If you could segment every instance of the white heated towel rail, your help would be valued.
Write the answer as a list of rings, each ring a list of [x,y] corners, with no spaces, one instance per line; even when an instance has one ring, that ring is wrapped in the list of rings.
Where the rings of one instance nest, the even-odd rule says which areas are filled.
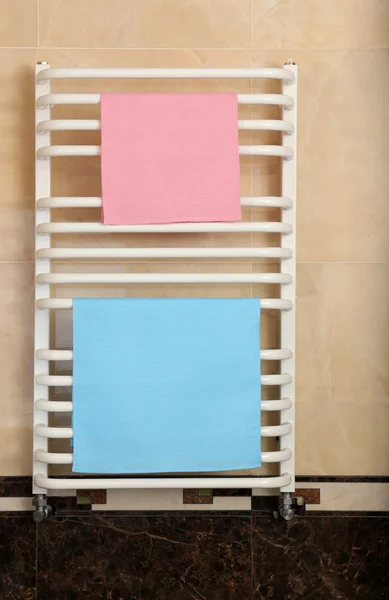
[[[242,69],[127,69],[51,68],[44,62],[36,66],[36,237],[34,407],[33,491],[43,506],[45,493],[52,489],[60,490],[102,488],[276,488],[287,496],[294,490],[295,358],[295,303],[296,191],[296,132],[297,66],[289,60],[282,68]],[[50,401],[49,392],[50,386],[72,386],[72,376],[50,375],[50,361],[72,361],[73,350],[57,350],[50,346],[50,310],[72,310],[72,299],[66,292],[66,285],[113,284],[192,284],[199,283],[245,283],[280,284],[280,297],[261,299],[261,310],[280,310],[281,336],[280,349],[261,349],[261,361],[280,361],[280,373],[261,377],[262,386],[278,386],[280,391],[278,400],[262,400],[261,411],[280,411],[280,425],[261,427],[262,437],[279,437],[279,450],[262,453],[262,463],[279,463],[278,476],[222,477],[134,477],[110,478],[68,477],[54,478],[48,476],[48,465],[72,465],[72,453],[49,452],[48,442],[50,438],[70,439],[73,435],[70,419],[67,427],[49,426],[49,413],[72,414],[72,401]],[[51,157],[100,156],[100,145],[50,145],[50,131],[99,131],[101,122],[95,119],[51,119],[51,109],[57,105],[100,104],[100,94],[66,93],[51,93],[50,81],[60,79],[171,79],[211,78],[228,78],[274,79],[282,81],[282,94],[238,94],[238,104],[255,105],[275,105],[281,107],[283,118],[238,120],[239,130],[282,132],[282,143],[278,145],[240,145],[240,154],[253,156],[255,161],[264,156],[275,156],[281,158],[282,196],[241,197],[241,205],[247,207],[278,207],[283,212],[280,222],[213,223],[122,226],[106,226],[98,222],[80,222],[77,218],[77,208],[101,208],[101,197],[51,197]],[[211,232],[215,233],[260,232],[281,234],[281,246],[257,248],[245,247],[202,247],[122,248],[93,245],[93,234],[113,234],[146,232],[173,233],[186,233],[189,240],[192,233]],[[110,267],[115,259],[154,258],[244,258],[279,259],[281,268],[276,273],[178,273],[134,274],[111,272]],[[52,272],[51,261],[60,260],[83,259],[106,260],[106,273]],[[90,234],[91,246],[51,246],[51,234],[73,234]],[[74,208],[74,220],[52,222],[50,209]],[[51,284],[60,284],[65,291],[63,297],[51,295]]]

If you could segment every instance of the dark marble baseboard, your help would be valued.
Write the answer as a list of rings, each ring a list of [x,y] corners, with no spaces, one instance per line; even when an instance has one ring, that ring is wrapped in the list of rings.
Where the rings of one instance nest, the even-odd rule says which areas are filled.
[[[0,476],[0,497],[13,497],[17,498],[22,497],[32,497],[32,476]]]
[[[29,517],[23,516],[0,516],[0,596],[1,600],[35,600],[36,574],[36,525],[29,514]]]
[[[389,580],[389,518],[335,515],[296,517],[291,523],[249,511],[244,515],[230,515],[209,513],[178,513],[102,515],[98,514],[69,515],[52,518],[36,526],[30,516],[0,517],[0,599],[47,600],[265,600],[382,600],[388,598]]]
[[[185,600],[249,599],[251,594],[251,517],[194,517],[166,515],[162,517],[103,517],[99,516],[55,518],[40,525],[38,535],[38,600],[67,599],[124,598],[128,600]]]
[[[389,519],[351,518],[335,519],[316,517],[298,518],[287,524],[254,516],[253,523],[253,591],[252,600],[375,600],[388,598],[389,582]]]

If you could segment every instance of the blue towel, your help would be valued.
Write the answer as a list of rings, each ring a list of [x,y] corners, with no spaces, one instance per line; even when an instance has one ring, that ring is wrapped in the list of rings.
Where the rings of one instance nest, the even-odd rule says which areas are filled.
[[[73,301],[74,354],[73,383],[74,472],[95,473],[151,473],[215,471],[261,467],[260,428],[260,351],[259,338],[260,307],[258,299],[94,299],[80,298]]]

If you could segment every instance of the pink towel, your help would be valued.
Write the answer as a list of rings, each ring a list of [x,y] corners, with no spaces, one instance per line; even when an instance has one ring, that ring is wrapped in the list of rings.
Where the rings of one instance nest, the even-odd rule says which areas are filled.
[[[103,223],[113,225],[185,222],[241,221],[237,101],[236,94],[108,94],[101,96]]]

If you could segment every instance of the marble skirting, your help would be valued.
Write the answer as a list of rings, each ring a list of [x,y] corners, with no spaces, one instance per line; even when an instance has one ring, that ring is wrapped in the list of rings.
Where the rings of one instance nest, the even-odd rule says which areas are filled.
[[[384,516],[366,517],[344,516],[298,516],[291,522],[277,520],[255,511],[237,514],[194,513],[102,514],[85,510],[85,514],[54,517],[36,526],[30,516],[0,516],[0,599],[77,600],[105,599],[110,600],[346,600],[371,600],[386,599],[389,587],[389,518]]]

